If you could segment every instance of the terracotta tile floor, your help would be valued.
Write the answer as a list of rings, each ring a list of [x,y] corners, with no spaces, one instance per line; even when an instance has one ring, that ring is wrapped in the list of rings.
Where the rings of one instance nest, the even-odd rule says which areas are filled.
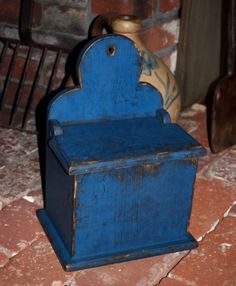
[[[206,112],[203,105],[195,105],[181,114],[179,124],[207,148],[209,154],[200,160],[196,182],[190,226],[190,230],[199,242],[199,247],[195,250],[176,253],[91,269],[68,273],[63,271],[35,215],[35,211],[43,205],[42,199],[36,136],[7,129],[0,129],[0,266],[0,286],[34,285],[71,286],[91,286],[95,285],[112,286],[152,286],[157,285],[166,286],[170,285],[177,286],[236,286],[236,146],[216,155],[211,154],[208,145],[206,126]]]

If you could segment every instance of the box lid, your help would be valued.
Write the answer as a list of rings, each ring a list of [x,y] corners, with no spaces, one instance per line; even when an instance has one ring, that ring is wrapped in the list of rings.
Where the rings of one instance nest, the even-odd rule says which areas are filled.
[[[193,158],[201,156],[205,154],[205,149],[179,126],[176,124],[159,124],[156,118],[152,117],[141,118],[102,122],[79,124],[62,125],[63,132],[49,140],[49,145],[67,173],[71,175],[75,174],[93,172],[117,168],[122,168],[144,164],[149,164],[159,162],[166,160],[177,160],[187,158]]]

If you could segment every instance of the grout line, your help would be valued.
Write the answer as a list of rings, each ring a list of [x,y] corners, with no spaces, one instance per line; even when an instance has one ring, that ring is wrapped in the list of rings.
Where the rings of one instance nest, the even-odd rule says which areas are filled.
[[[0,247],[1,250],[3,250],[5,251],[2,251],[8,258],[9,259],[6,264],[2,267],[0,267],[0,269],[4,269],[3,268],[8,266],[8,265],[12,260],[13,259],[22,253],[27,249],[39,239],[44,236],[44,233],[40,233],[39,231],[34,239],[29,242],[27,242],[27,245],[23,248],[16,252],[12,252],[9,250],[5,248],[3,249],[3,247]]]
[[[157,286],[161,284],[159,283],[161,283],[163,279],[167,278],[172,270],[186,257],[188,256],[191,251],[190,249],[185,255],[181,257],[179,261],[169,270],[165,276],[161,278],[161,280],[156,284],[152,286]]]
[[[219,219],[217,220],[213,223],[208,231],[197,239],[198,242],[202,241],[207,235],[208,234],[212,232],[216,229],[218,225],[222,220]]]
[[[75,273],[73,273],[71,277],[64,283],[64,286],[75,286],[74,281],[75,277],[76,279],[77,274],[76,270]]]
[[[223,222],[225,218],[229,217],[230,210],[236,205],[236,201],[234,201],[231,205],[225,212],[222,218],[223,219],[219,219],[214,223],[213,223],[209,230],[203,235],[199,238],[197,240],[198,242],[202,242],[206,237],[207,235],[211,233]],[[166,278],[171,277],[169,276],[174,268],[186,257],[190,254],[192,250],[190,250],[169,270],[165,276],[161,278],[162,279],[158,282],[159,283],[153,286],[157,286],[160,285],[161,281]],[[173,276],[172,278],[174,278],[176,280]]]
[[[231,210],[234,206],[235,204],[236,206],[236,202],[235,200],[232,204],[224,214],[224,218],[223,219],[226,217],[228,217]],[[230,216],[231,216],[231,215],[230,214]]]
[[[196,282],[187,280],[180,276],[176,275],[171,275],[170,278],[183,283],[187,286],[197,286]]]

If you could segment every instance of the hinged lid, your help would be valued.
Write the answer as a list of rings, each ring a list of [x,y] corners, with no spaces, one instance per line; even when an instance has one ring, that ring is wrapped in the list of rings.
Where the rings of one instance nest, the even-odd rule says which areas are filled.
[[[69,174],[76,174],[101,171],[111,169],[122,168],[144,164],[149,164],[166,160],[176,160],[201,156],[205,153],[205,149],[179,126],[175,124],[159,124],[157,118],[153,117],[140,118],[82,124],[66,125],[62,126],[62,132],[57,132],[53,138],[49,141],[49,145],[62,165],[65,171]]]

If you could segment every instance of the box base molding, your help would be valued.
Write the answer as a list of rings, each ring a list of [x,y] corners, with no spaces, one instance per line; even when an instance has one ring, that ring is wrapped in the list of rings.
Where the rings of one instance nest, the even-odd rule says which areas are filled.
[[[186,233],[185,237],[181,237],[179,240],[171,241],[154,245],[148,245],[138,249],[133,249],[122,252],[105,254],[82,258],[78,258],[75,256],[71,256],[69,253],[57,231],[52,223],[44,209],[39,209],[37,213],[38,218],[46,233],[48,238],[50,241],[65,271],[73,271],[88,268],[96,267],[104,265],[127,261],[131,260],[144,258],[170,253],[192,249],[198,246],[197,242],[190,233]]]

